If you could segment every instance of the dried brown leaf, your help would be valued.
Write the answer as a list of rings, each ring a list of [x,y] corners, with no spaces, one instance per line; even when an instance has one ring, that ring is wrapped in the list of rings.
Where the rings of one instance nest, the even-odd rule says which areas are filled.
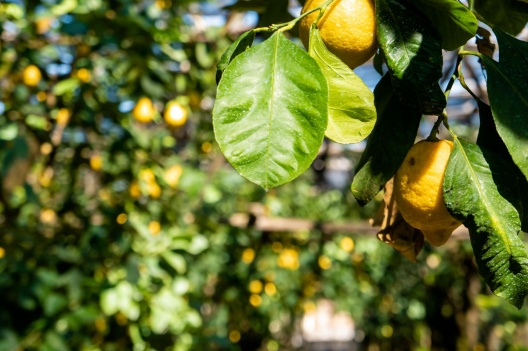
[[[481,27],[479,27],[477,31],[476,42],[478,50],[481,53],[492,58],[493,58],[493,54],[495,50],[496,45],[492,43],[490,37],[491,37],[491,33],[487,30]]]
[[[374,218],[369,221],[372,226],[380,225],[380,229],[377,235],[378,239],[386,243],[391,246],[399,252],[405,257],[411,261],[416,262],[416,258],[423,247],[424,243],[424,237],[420,230],[414,228],[404,220],[399,211],[393,196],[393,179],[389,179],[384,188],[385,194],[379,210]]]

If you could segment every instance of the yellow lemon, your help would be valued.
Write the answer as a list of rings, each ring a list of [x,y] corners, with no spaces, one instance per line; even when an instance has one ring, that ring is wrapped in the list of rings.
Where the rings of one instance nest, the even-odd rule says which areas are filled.
[[[62,108],[60,109],[59,109],[56,115],[56,119],[57,125],[61,126],[63,127],[67,125],[70,119],[71,113],[70,115],[70,111],[66,108]]]
[[[412,226],[422,231],[426,240],[435,246],[443,245],[449,238],[451,234],[461,223],[451,216],[447,210],[443,198],[443,186],[444,176],[448,161],[453,148],[453,143],[447,140],[435,141],[428,141],[424,140],[415,144],[409,151],[395,176],[393,191],[397,205],[404,219]]]
[[[156,235],[158,235],[161,229],[161,224],[157,221],[151,221],[148,226],[148,229],[151,234],[155,236]]]
[[[175,101],[170,101],[166,106],[164,113],[164,119],[167,124],[172,127],[180,127],[184,125],[187,119],[188,112],[182,105]]]
[[[318,264],[321,269],[326,270],[332,267],[332,262],[328,257],[324,256],[320,256],[318,259]]]
[[[241,335],[239,331],[237,330],[232,330],[229,334],[229,340],[234,343],[236,343],[240,341],[241,337]]]
[[[138,100],[132,112],[135,119],[139,122],[144,123],[148,123],[152,121],[154,117],[155,113],[155,109],[151,99],[143,97]]]
[[[89,70],[85,68],[81,68],[76,72],[76,76],[82,83],[86,83],[90,82],[91,78],[91,74]]]
[[[144,169],[139,172],[139,178],[145,182],[146,184],[156,183],[155,175],[152,169],[148,168],[146,169]]]
[[[126,213],[121,213],[117,216],[116,221],[117,223],[122,225],[126,223],[128,219],[128,217]]]
[[[318,23],[321,37],[327,48],[352,69],[363,64],[371,58],[377,50],[375,8],[373,0],[336,0],[331,3]],[[300,20],[300,36],[304,46],[308,48],[309,31],[312,24],[318,17],[320,11],[315,11]],[[307,0],[301,12],[304,13],[322,4],[327,0]]]
[[[22,75],[23,83],[28,86],[31,87],[36,87],[42,79],[42,75],[40,70],[37,66],[33,65],[28,65],[28,66],[24,68]]]
[[[141,190],[139,185],[137,181],[133,181],[130,185],[129,189],[129,193],[133,198],[137,198],[140,197],[141,193]]]
[[[267,295],[272,296],[276,294],[277,290],[275,284],[269,282],[265,284],[264,290]]]
[[[152,184],[148,184],[148,191],[149,195],[153,198],[159,198],[161,195],[162,190],[160,186],[156,183],[150,183]]]
[[[249,264],[252,263],[255,257],[255,251],[251,248],[245,248],[242,254],[242,260],[245,264]]]
[[[261,281],[259,280],[253,280],[249,283],[249,287],[248,288],[250,292],[254,294],[258,294],[262,292],[263,288],[263,285]]]
[[[57,221],[57,215],[55,211],[51,209],[42,209],[40,212],[40,221],[43,223],[47,224],[51,224]]]
[[[90,166],[94,171],[98,171],[102,169],[103,164],[103,160],[101,156],[97,154],[91,156],[89,161],[90,165]]]
[[[51,29],[53,22],[53,17],[42,17],[35,20],[35,25],[37,33],[41,35],[46,33]]]
[[[167,169],[164,173],[164,178],[167,183],[170,187],[175,188],[178,184],[183,171],[182,167],[180,165],[176,164]]]
[[[299,268],[299,256],[297,251],[293,249],[285,249],[281,251],[277,260],[277,263],[279,267],[291,270],[295,270]]]

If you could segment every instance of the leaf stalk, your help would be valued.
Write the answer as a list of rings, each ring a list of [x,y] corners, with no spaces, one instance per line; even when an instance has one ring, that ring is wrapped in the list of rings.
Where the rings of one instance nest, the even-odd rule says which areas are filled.
[[[296,25],[298,21],[299,21],[306,16],[316,11],[320,11],[315,23],[317,23],[324,13],[326,9],[334,0],[328,0],[319,6],[312,9],[302,14],[298,17],[288,22],[279,24],[273,24],[267,27],[261,27],[254,29],[254,32],[269,32],[278,31],[282,32],[290,30]]]

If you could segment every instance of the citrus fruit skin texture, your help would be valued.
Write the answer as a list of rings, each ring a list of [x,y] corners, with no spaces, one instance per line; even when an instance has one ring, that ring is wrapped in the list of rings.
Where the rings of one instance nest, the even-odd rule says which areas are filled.
[[[394,192],[396,203],[404,219],[413,227],[421,230],[425,237],[432,245],[437,246],[445,244],[452,233],[461,223],[451,216],[445,206],[443,198],[443,186],[444,176],[448,161],[453,148],[453,142],[446,140],[436,141],[428,141],[424,140],[417,143],[410,149],[395,176],[394,185]]]
[[[327,8],[323,16],[318,23],[321,37],[327,48],[352,69],[356,68],[370,59],[375,53],[378,47],[376,36],[376,30],[375,9],[373,0],[335,0]],[[312,24],[318,17],[320,11],[315,11],[300,20],[300,37],[305,47],[308,48],[309,31]],[[307,0],[303,8],[301,13],[304,13],[322,4],[326,0]]]

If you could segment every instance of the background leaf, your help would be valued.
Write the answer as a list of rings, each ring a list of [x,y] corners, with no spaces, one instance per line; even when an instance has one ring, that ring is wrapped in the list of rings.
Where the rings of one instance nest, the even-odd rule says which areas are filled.
[[[497,27],[513,35],[517,35],[525,26],[528,20],[528,4],[513,0],[504,0],[500,1],[488,0],[475,0],[475,10],[488,21]]]
[[[414,3],[419,10],[424,13],[438,31],[442,39],[442,48],[446,50],[454,50],[463,45],[476,34],[478,26],[478,21],[474,14],[464,5],[456,0],[414,0]]]
[[[325,76],[328,83],[328,92],[329,96],[328,105],[328,125],[325,134],[327,137],[336,142],[345,144],[356,143],[366,138],[371,132],[374,126],[376,119],[376,110],[374,104],[374,95],[359,77],[345,64],[328,50],[322,41],[319,30],[313,25],[310,32],[310,55],[316,60]]]
[[[366,205],[382,189],[385,184],[395,173],[400,166],[407,152],[414,143],[422,113],[405,106],[401,103],[392,88],[390,77],[387,73],[378,84],[374,92],[376,106],[378,117],[375,127],[368,140],[367,145],[356,168],[355,175],[352,184],[352,193],[360,205]]]
[[[519,308],[523,305],[524,299],[528,292],[528,256],[524,243],[518,236],[520,225],[519,214],[508,198],[517,190],[504,176],[508,174],[508,168],[503,159],[492,154],[474,144],[455,138],[455,146],[450,158],[446,171],[444,182],[444,197],[447,208],[457,217],[463,220],[464,225],[469,229],[472,246],[480,273],[494,293]]]
[[[528,111],[528,98],[526,94],[528,87],[527,75],[520,73],[521,69],[513,68],[517,64],[522,64],[521,58],[517,59],[512,55],[505,59],[506,63],[502,63],[502,55],[508,51],[502,51],[507,47],[506,42],[502,41],[501,58],[501,62],[499,63],[484,55],[482,59],[485,65],[487,73],[487,82],[490,104],[495,122],[497,126],[497,131],[506,145],[514,161],[528,179],[528,120],[525,118]]]
[[[393,80],[393,84],[401,101],[405,104],[419,109],[424,114],[441,114],[446,105],[445,98],[438,82],[442,75],[442,61],[441,40],[438,34],[423,17],[410,5],[392,0],[376,0],[377,35],[380,46],[384,53]]]
[[[263,43],[248,50],[234,59],[225,71],[218,87],[217,99],[213,111],[213,123],[218,143],[227,159],[241,175],[266,189],[274,187],[289,181],[301,174],[311,163],[317,154],[322,142],[327,123],[328,94],[326,81],[318,65],[306,52],[277,32]]]

